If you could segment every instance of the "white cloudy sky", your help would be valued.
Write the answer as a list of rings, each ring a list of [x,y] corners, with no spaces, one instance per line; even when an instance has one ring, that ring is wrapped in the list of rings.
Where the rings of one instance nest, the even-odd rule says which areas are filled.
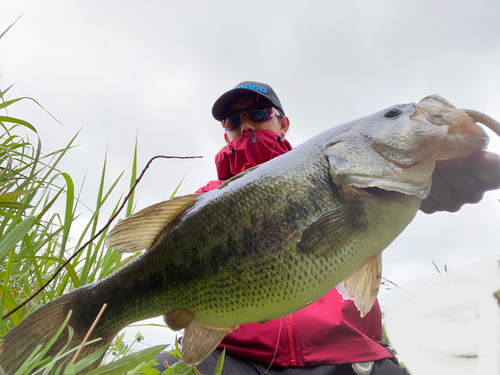
[[[159,160],[152,166],[137,192],[138,208],[167,199],[187,172],[180,194],[190,193],[216,176],[212,158],[224,144],[221,127],[211,116],[211,106],[219,95],[245,79],[270,83],[277,92],[292,123],[288,138],[295,146],[331,126],[361,117],[394,104],[416,101],[429,94],[439,93],[458,107],[477,109],[500,120],[500,2],[493,0],[425,0],[295,1],[291,0],[217,1],[116,1],[19,0],[2,3],[0,15],[0,30],[5,29],[21,15],[21,19],[0,42],[0,84],[2,89],[15,82],[11,97],[33,96],[64,125],[58,124],[32,103],[19,104],[9,114],[30,120],[38,129],[46,152],[61,147],[81,128],[81,133],[63,168],[73,176],[77,186],[82,183],[84,174],[88,174],[84,197],[92,204],[107,149],[110,182],[130,165],[135,139],[137,135],[140,169],[154,155],[203,155],[205,159],[185,161]],[[482,250],[499,256],[499,191],[488,193],[482,203],[467,207],[454,214],[420,215],[385,253],[385,276],[399,284],[435,270],[432,261],[452,272],[454,264],[467,264]],[[492,137],[490,150],[500,153],[500,139]],[[119,189],[126,192],[128,182],[124,180]]]

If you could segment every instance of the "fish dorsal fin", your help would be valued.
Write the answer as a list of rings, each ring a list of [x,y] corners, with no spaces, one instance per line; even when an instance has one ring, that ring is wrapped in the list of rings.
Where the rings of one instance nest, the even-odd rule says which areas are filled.
[[[337,207],[322,214],[317,217],[306,227],[298,244],[299,249],[307,253],[315,252],[321,255],[330,255],[335,253],[357,237],[364,228],[364,224],[359,219],[363,212],[362,204],[357,203],[347,204]]]
[[[382,271],[382,255],[381,253],[369,259],[352,275],[337,286],[337,290],[345,300],[351,299],[360,312],[361,317],[364,317],[371,309],[377,297],[381,283]]]
[[[127,252],[134,252],[149,249],[155,239],[160,231],[194,203],[196,199],[201,194],[193,194],[174,198],[145,208],[133,215],[118,223],[108,235],[106,240],[108,248],[114,248],[118,249],[120,253]]]
[[[210,355],[217,347],[224,337],[238,327],[210,327],[193,320],[185,330],[185,334],[182,340],[182,355],[180,361],[191,367],[200,363]]]

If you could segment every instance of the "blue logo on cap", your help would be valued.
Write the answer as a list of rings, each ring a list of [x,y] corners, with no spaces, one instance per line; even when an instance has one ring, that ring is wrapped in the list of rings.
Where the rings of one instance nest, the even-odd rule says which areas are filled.
[[[261,92],[263,93],[267,93],[267,90],[263,87],[262,87],[255,85],[241,85],[234,88],[238,89],[236,88],[248,89]]]

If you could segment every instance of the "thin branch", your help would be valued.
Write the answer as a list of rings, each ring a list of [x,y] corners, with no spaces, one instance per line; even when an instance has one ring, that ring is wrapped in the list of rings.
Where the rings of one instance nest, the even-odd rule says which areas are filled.
[[[104,303],[100,311],[89,330],[86,335],[80,346],[78,350],[73,358],[72,362],[75,363],[77,358],[82,350],[85,344],[88,340],[98,322],[99,321],[107,306],[107,305],[108,304]]]

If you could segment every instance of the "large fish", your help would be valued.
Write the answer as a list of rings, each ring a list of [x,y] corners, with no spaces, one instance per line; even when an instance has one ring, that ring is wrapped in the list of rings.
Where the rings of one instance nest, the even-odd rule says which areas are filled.
[[[112,340],[121,329],[131,323],[163,314],[169,327],[176,330],[186,328],[182,348],[182,361],[188,365],[199,364],[220,342],[224,336],[242,324],[268,321],[294,312],[316,300],[343,281],[345,295],[353,298],[362,315],[369,311],[377,295],[381,274],[381,253],[411,222],[419,208],[421,199],[428,196],[436,160],[466,156],[486,149],[488,136],[465,111],[457,109],[440,97],[430,96],[417,103],[397,105],[363,118],[333,128],[315,137],[288,153],[236,176],[211,192],[177,198],[148,207],[118,224],[109,235],[108,244],[123,251],[147,251],[105,279],[72,291],[34,312],[4,337],[0,345],[0,364],[8,374],[13,374],[37,345],[47,343],[72,309],[69,325],[74,329],[73,345],[80,344],[104,303],[108,306],[91,336],[102,340],[85,348],[82,355],[87,355]],[[68,338],[63,335],[48,355],[55,354]]]

